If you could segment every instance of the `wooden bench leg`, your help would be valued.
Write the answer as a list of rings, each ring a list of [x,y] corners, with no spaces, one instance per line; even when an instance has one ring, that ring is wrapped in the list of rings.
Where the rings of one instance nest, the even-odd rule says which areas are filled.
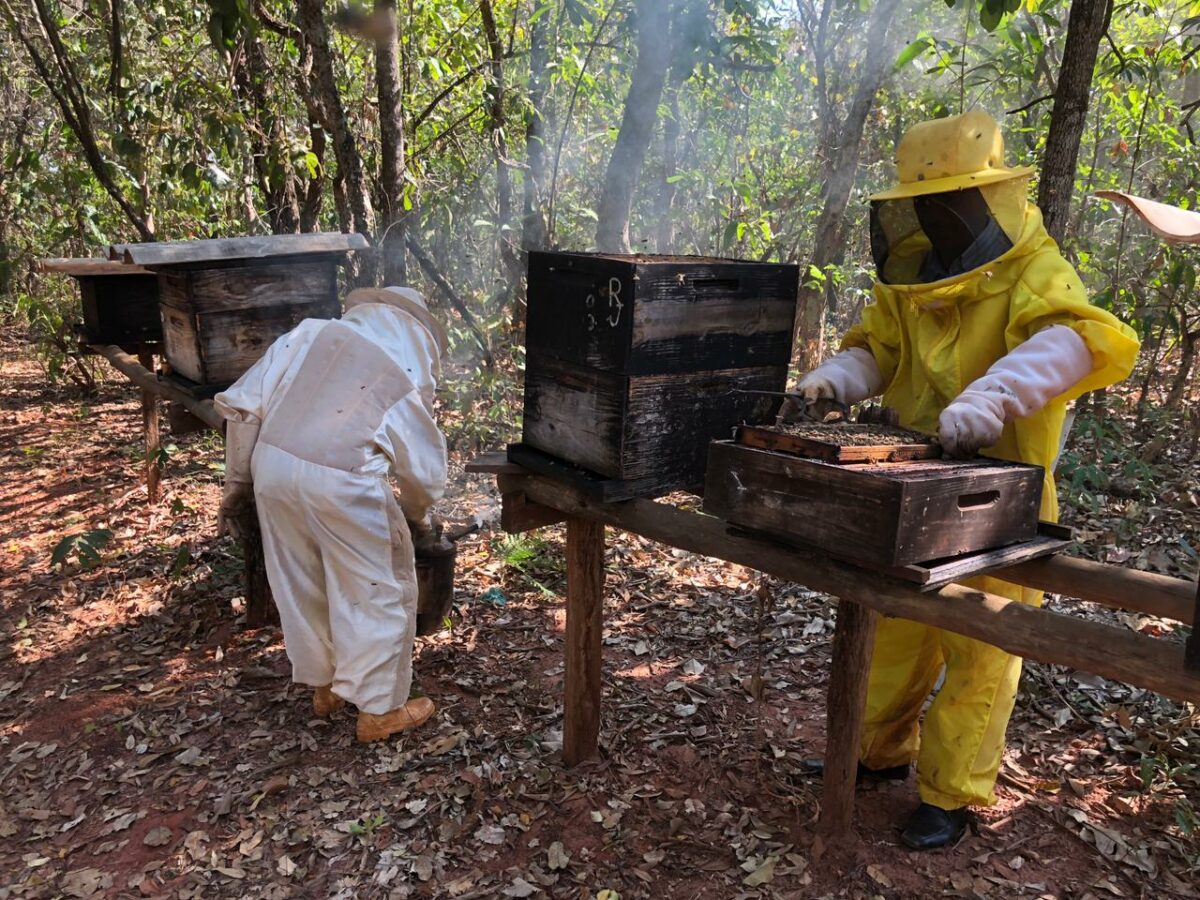
[[[146,460],[146,478],[149,503],[156,504],[159,498],[159,486],[161,474],[160,455],[161,442],[160,437],[160,424],[157,395],[144,387],[141,392]],[[147,371],[155,372],[154,355],[146,350],[140,350],[138,356],[139,362]]]
[[[870,608],[843,600],[838,603],[836,628],[833,641],[831,673],[827,698],[827,738],[819,828],[826,841],[847,837],[852,831],[855,787],[869,671],[878,614]]]
[[[1185,668],[1195,671],[1200,671],[1200,580],[1198,580],[1192,631],[1186,644],[1185,651]]]
[[[605,544],[604,525],[590,520],[570,516],[567,521],[567,574],[568,580],[566,625],[563,760],[570,767],[596,755],[600,723],[602,667],[601,663],[604,577],[603,564]]]

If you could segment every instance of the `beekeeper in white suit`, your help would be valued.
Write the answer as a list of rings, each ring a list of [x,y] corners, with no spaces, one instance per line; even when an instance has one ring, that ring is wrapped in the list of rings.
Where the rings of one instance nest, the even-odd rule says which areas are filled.
[[[358,707],[357,736],[361,742],[379,739],[426,722],[435,710],[427,697],[409,698],[418,600],[413,543],[431,539],[430,508],[443,492],[447,466],[445,442],[433,416],[433,398],[446,336],[416,290],[394,288],[355,290],[347,299],[342,320],[306,320],[274,343],[260,360],[214,402],[226,419],[226,481],[219,519],[221,532],[229,531],[253,494],[263,537],[267,573],[278,609],[295,682],[314,687],[313,711],[328,717],[349,701]],[[402,495],[398,508],[388,478],[390,468]]]

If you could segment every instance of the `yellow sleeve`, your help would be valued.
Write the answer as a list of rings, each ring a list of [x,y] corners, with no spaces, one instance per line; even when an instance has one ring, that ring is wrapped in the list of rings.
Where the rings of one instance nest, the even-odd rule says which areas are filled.
[[[1092,372],[1061,397],[1069,401],[1087,392],[1114,384],[1125,379],[1132,371],[1141,345],[1134,330],[1110,313],[1088,302],[1085,288],[1075,270],[1054,248],[1036,255],[1024,271],[1012,294],[1009,323],[1006,333],[1007,348],[1011,351],[1038,332],[1054,325],[1063,325],[1071,328],[1083,339],[1091,352],[1093,360]]]
[[[892,298],[883,296],[876,290],[876,300],[862,311],[860,321],[847,331],[840,345],[841,350],[860,348],[868,350],[874,358],[886,385],[894,380],[900,360],[901,330]]]

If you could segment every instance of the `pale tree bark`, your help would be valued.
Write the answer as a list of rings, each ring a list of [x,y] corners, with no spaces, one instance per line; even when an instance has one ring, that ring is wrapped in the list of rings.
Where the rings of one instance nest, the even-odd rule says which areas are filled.
[[[238,89],[245,92],[251,101],[258,128],[251,132],[253,172],[266,205],[267,218],[272,234],[295,233],[301,231],[301,219],[297,180],[284,146],[284,125],[281,117],[275,112],[267,87],[270,76],[270,65],[261,41],[247,31],[244,43],[244,58],[241,65],[235,65],[234,78]]]
[[[395,0],[375,0],[376,32],[376,76],[380,122],[381,181],[380,213],[382,276],[384,285],[404,285],[407,281],[404,210],[405,160],[405,140],[403,98],[401,80],[397,20]]]
[[[519,272],[520,264],[513,247],[513,197],[507,141],[505,133],[506,115],[506,91],[504,77],[504,53],[495,18],[491,0],[480,0],[480,11],[488,48],[489,62],[485,102],[488,112],[488,132],[495,160],[498,237],[498,244],[501,261],[510,278]]]
[[[297,0],[298,24],[311,60],[311,77],[301,76],[300,90],[318,122],[331,133],[344,204],[350,220],[342,223],[372,239],[375,229],[375,218],[361,156],[335,78],[327,24],[324,17],[323,0]],[[351,279],[355,285],[374,284],[376,264],[367,254],[358,254],[354,260],[358,268]]]
[[[801,271],[800,303],[796,327],[796,346],[801,370],[806,371],[820,364],[824,351],[824,318],[829,295],[825,282],[811,277],[812,270],[823,274],[828,266],[840,263],[845,254],[845,215],[857,172],[865,123],[875,103],[876,96],[891,68],[893,56],[889,51],[888,31],[903,0],[878,0],[869,18],[864,46],[869,48],[861,63],[861,75],[849,107],[840,126],[830,126],[826,131],[826,178],[822,209],[816,225],[813,251],[808,267]],[[823,14],[822,22],[826,24],[828,16]],[[822,57],[822,70],[827,61]]]
[[[1112,0],[1073,0],[1070,15],[1040,177],[1038,200],[1048,233],[1057,241],[1062,242],[1068,225],[1080,144],[1086,121],[1093,75],[1100,42],[1108,28],[1112,13]]]
[[[74,63],[59,34],[56,16],[50,11],[44,0],[33,0],[32,8],[36,16],[36,25],[18,16],[10,0],[0,0],[0,11],[11,32],[23,45],[39,77],[53,96],[66,123],[80,144],[85,159],[100,185],[117,204],[144,242],[155,240],[152,212],[146,204],[145,183],[139,186],[140,207],[118,184],[98,140],[91,104]],[[38,31],[49,49],[48,55],[33,36]],[[115,28],[119,27],[119,10]],[[115,83],[120,90],[119,77]]]
[[[657,119],[657,109],[663,91],[671,53],[669,0],[637,0],[637,61],[625,101],[623,117],[614,149],[607,166],[598,211],[596,246],[602,252],[630,252],[629,223],[633,197]]]
[[[548,97],[549,33],[549,15],[542,15],[530,24],[530,79],[528,88],[529,110],[526,121],[526,158],[527,168],[523,184],[523,224],[522,245],[525,250],[542,249],[546,242],[546,222],[542,205],[546,171],[546,120],[544,109]]]
[[[658,231],[657,238],[657,251],[662,254],[674,253],[675,232],[673,206],[677,190],[674,180],[678,166],[678,141],[680,134],[680,111],[678,103],[678,85],[673,83],[667,87],[667,104],[670,114],[663,124],[663,168],[656,214]]]

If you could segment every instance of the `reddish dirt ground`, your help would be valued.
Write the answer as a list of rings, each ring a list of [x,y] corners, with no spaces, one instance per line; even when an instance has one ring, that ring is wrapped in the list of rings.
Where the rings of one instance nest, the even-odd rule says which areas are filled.
[[[1184,767],[1200,742],[1195,714],[1138,691],[1045,666],[1028,666],[995,805],[956,848],[922,855],[898,847],[895,833],[916,800],[913,782],[861,789],[856,843],[827,848],[813,838],[820,791],[801,764],[821,752],[832,602],[794,585],[770,581],[771,609],[757,610],[758,574],[611,532],[608,556],[602,758],[568,771],[561,763],[563,537],[557,529],[520,541],[487,531],[461,543],[454,629],[418,642],[417,681],[440,707],[435,721],[412,735],[370,746],[356,745],[349,711],[328,722],[312,718],[306,691],[293,685],[279,630],[245,628],[237,548],[214,535],[221,448],[211,435],[172,439],[162,500],[150,509],[139,481],[140,413],[131,387],[105,382],[96,398],[47,388],[37,364],[7,343],[0,386],[0,888],[0,897],[595,897],[606,888],[622,897],[1015,897],[1084,898],[1194,896],[1200,850],[1179,821],[1200,799]],[[445,511],[453,518],[494,520],[496,500],[485,477],[459,475]],[[62,538],[98,529],[113,532],[94,565],[49,565]],[[746,691],[759,671],[765,688],[760,701]]]

